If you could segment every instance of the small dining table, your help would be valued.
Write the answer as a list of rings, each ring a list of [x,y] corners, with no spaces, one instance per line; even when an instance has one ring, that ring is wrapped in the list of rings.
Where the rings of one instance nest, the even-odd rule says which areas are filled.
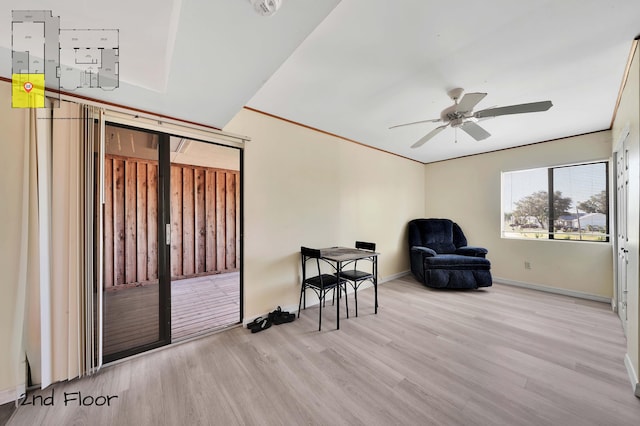
[[[342,269],[344,265],[361,259],[372,258],[373,270],[372,269],[374,292],[374,313],[377,314],[378,303],[377,286],[377,260],[379,255],[380,254],[374,251],[345,247],[331,247],[320,249],[321,256],[324,260],[335,263],[337,277],[339,282]],[[337,329],[340,329],[340,304],[338,299],[337,308]]]

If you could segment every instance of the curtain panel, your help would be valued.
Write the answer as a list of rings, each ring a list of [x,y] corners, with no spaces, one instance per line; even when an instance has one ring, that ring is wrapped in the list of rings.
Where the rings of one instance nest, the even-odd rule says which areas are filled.
[[[24,215],[21,257],[21,263],[24,267],[19,286],[18,306],[23,306],[23,348],[30,371],[31,382],[43,388],[58,381],[68,380],[94,372],[100,367],[98,313],[96,277],[94,271],[94,237],[96,229],[94,182],[96,158],[96,117],[100,114],[96,108],[65,101],[52,101],[48,108],[32,111],[25,143]]]

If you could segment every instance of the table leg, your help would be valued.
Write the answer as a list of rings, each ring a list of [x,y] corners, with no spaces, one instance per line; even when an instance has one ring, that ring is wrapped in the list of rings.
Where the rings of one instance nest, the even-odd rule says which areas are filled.
[[[337,272],[336,276],[338,281],[337,283],[338,293],[338,300],[336,304],[337,308],[337,328],[339,331],[340,325],[340,313],[339,315],[340,308],[339,310],[341,294],[340,280],[341,266],[341,262],[337,262]]]
[[[374,303],[374,310],[375,314],[377,314],[378,306],[378,291],[377,287],[378,281],[377,257],[377,255],[374,259],[374,295],[375,299]]]

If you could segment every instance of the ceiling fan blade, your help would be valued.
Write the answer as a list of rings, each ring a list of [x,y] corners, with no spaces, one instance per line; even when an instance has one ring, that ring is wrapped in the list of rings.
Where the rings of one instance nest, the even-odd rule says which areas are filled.
[[[464,114],[469,112],[488,94],[484,93],[466,93],[457,105],[456,112],[462,113]]]
[[[417,148],[421,146],[425,143],[443,130],[449,125],[445,124],[434,129],[430,132],[424,136],[411,146],[411,148]]]
[[[552,107],[552,101],[541,101],[543,102],[538,102],[501,107],[482,110],[473,114],[473,117],[477,118],[492,117],[505,115],[545,111]]]
[[[466,121],[459,127],[467,133],[477,141],[483,140],[492,135],[489,133],[473,121]]]
[[[485,117],[479,118],[475,120],[476,123],[492,119],[495,117],[493,116],[487,116]],[[497,105],[494,105],[488,108],[486,109],[493,109],[497,107]]]
[[[389,127],[389,129],[392,129],[400,127],[414,125],[414,124],[429,123],[433,123],[440,122],[442,121],[439,117],[438,119],[434,119],[424,120],[413,122],[396,125]]]

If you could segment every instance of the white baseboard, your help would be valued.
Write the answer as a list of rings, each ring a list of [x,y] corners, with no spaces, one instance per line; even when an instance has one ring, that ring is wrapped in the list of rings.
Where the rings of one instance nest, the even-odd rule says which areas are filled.
[[[383,278],[379,279],[379,284],[382,284],[403,277],[410,274],[411,272],[410,270],[406,270],[392,275],[387,276]]]
[[[409,270],[381,278],[378,280],[378,284],[381,285],[385,283],[410,274]],[[268,312],[253,316],[252,317],[244,318],[242,323],[244,327],[253,321],[257,318],[262,317],[266,317],[268,314]],[[298,305],[287,305],[285,306],[281,306],[281,310],[296,313],[297,313],[298,309]],[[369,282],[364,282],[358,289],[365,289],[370,287],[373,285]],[[308,300],[307,306],[314,306],[318,304],[318,300]],[[353,292],[353,289],[349,286],[348,291],[349,294]]]
[[[628,352],[625,356],[624,361],[632,388],[634,392],[635,396],[640,397],[640,383],[636,372],[630,358]]]
[[[8,403],[13,402],[19,399],[21,395],[25,394],[26,390],[24,385],[13,388],[2,390],[0,390],[0,405]]]
[[[516,281],[498,277],[493,277],[494,283],[503,284],[546,292],[579,298],[594,301],[611,304],[611,298],[578,291],[553,287],[537,284]]]

